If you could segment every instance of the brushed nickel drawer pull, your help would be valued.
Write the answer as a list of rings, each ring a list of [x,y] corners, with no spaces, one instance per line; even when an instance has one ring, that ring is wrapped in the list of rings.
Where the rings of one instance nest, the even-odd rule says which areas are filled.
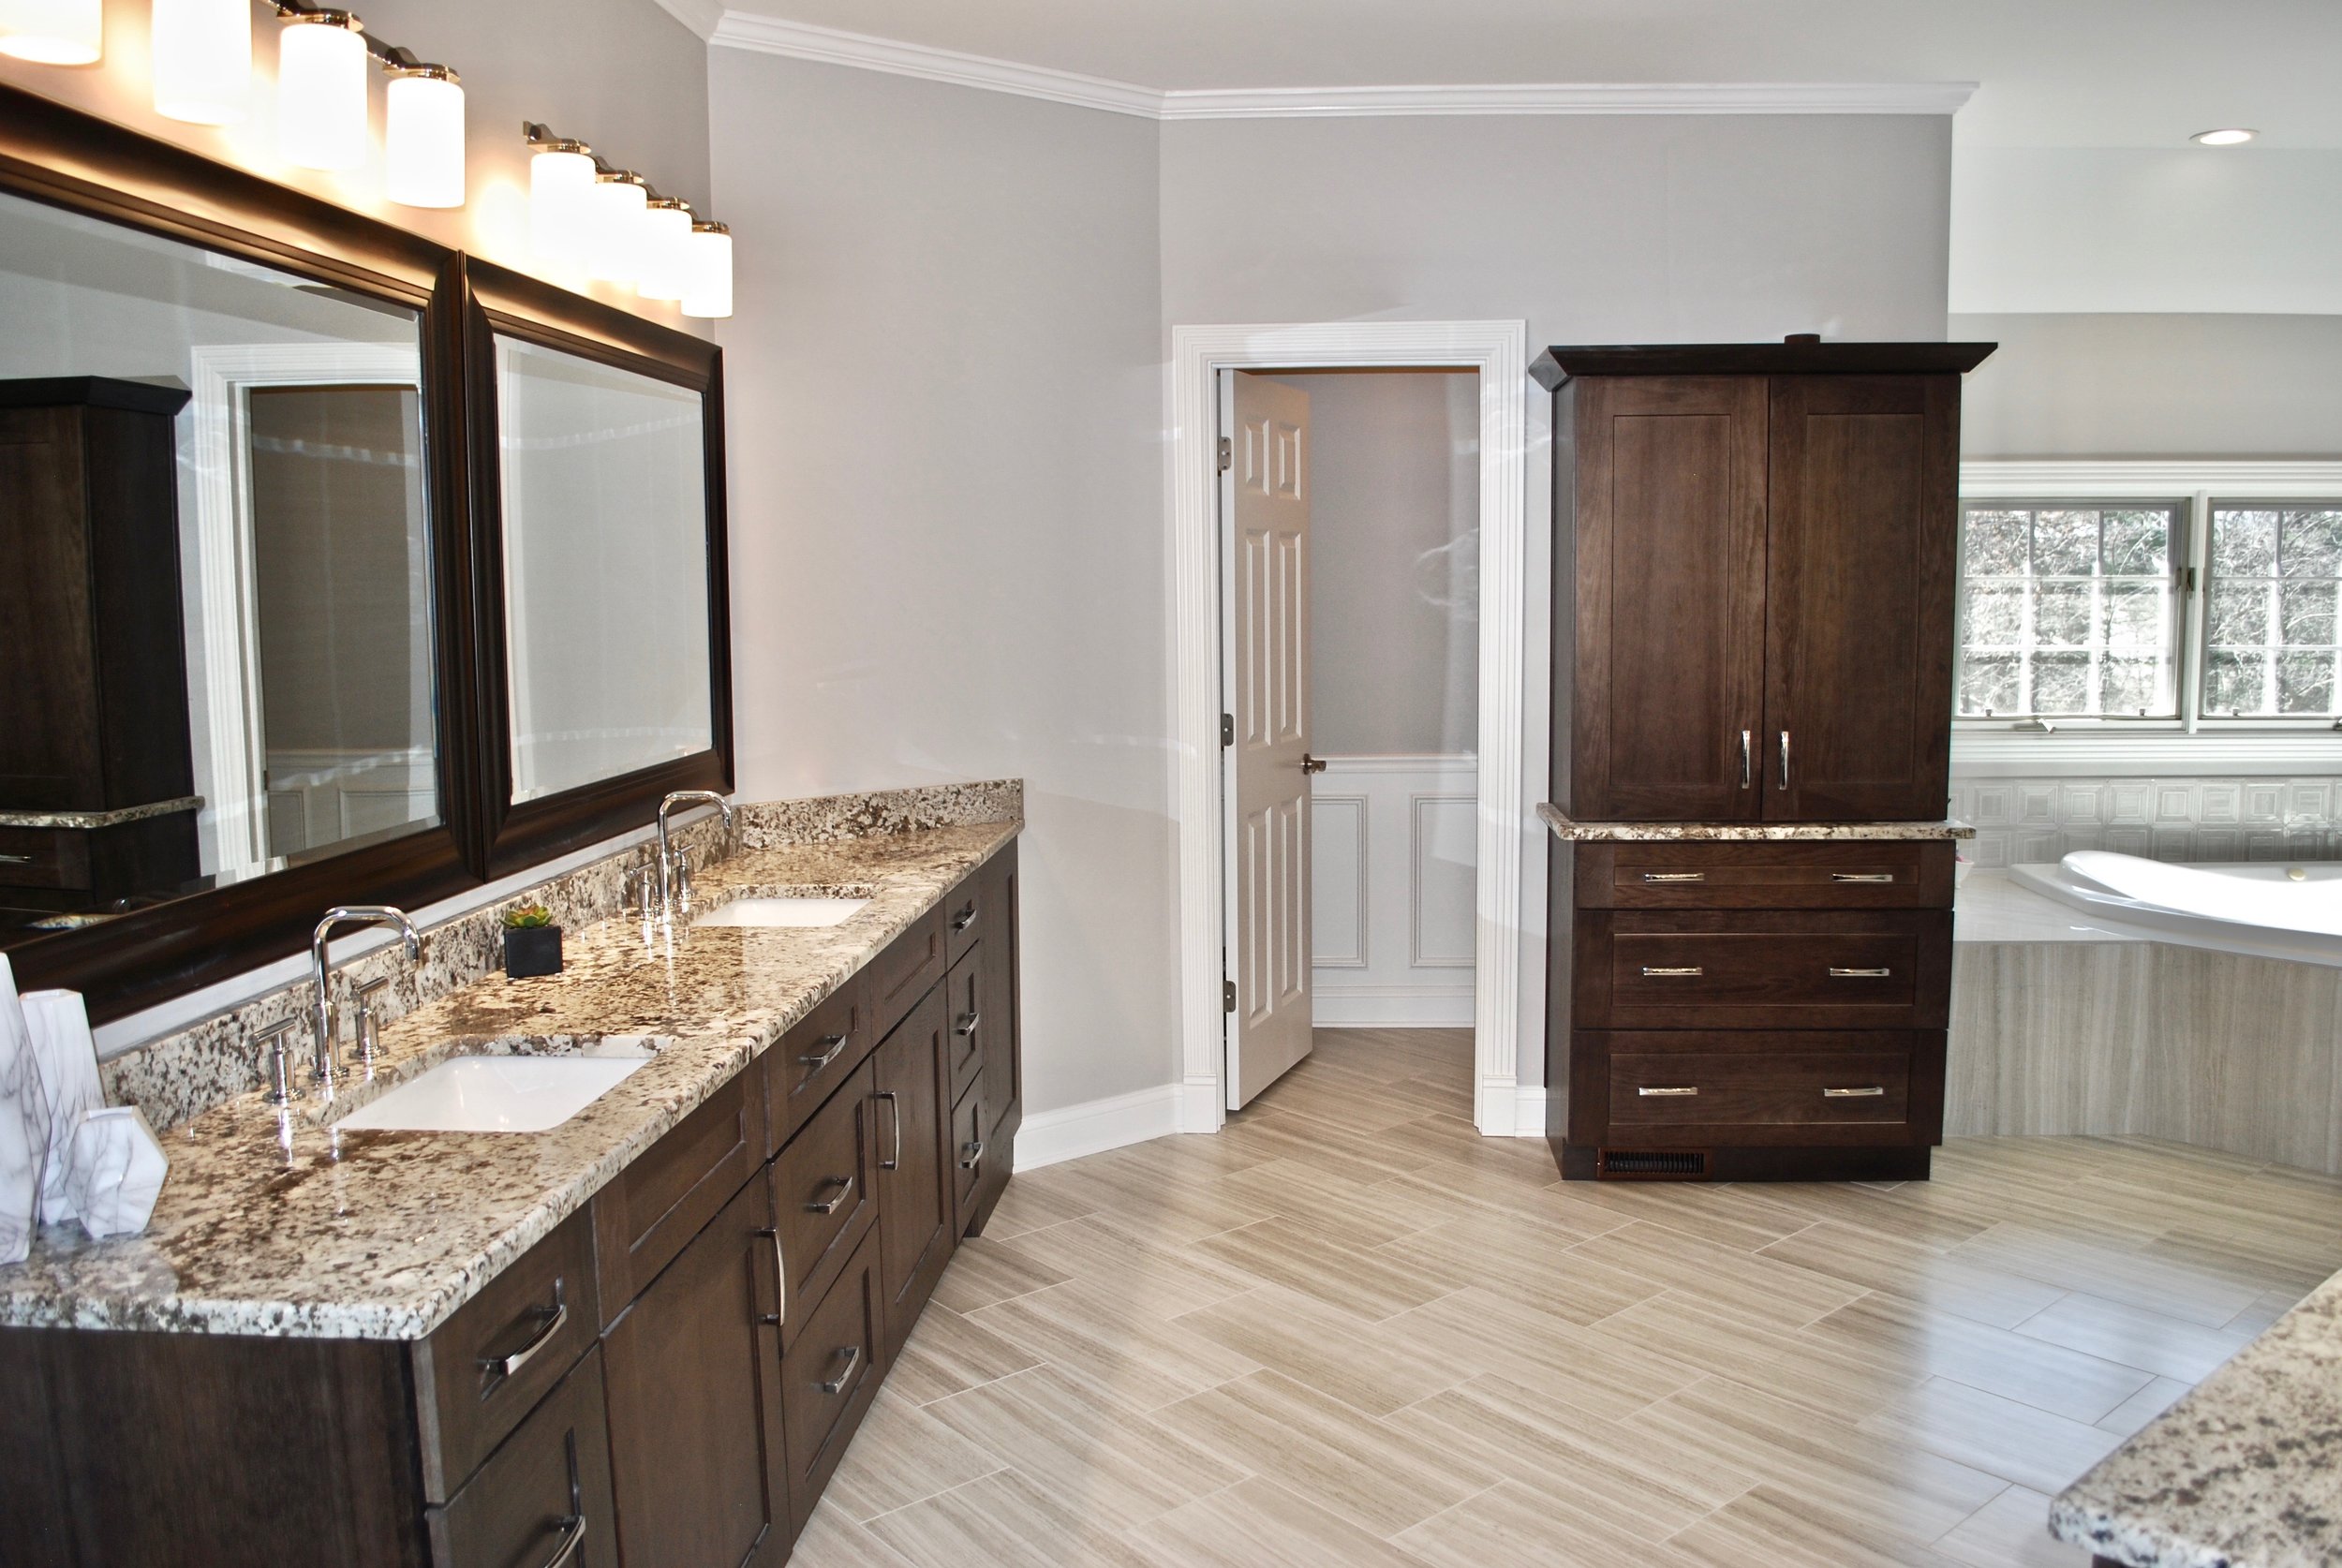
[[[891,1153],[880,1162],[880,1169],[892,1172],[899,1168],[902,1152],[902,1122],[898,1093],[895,1091],[879,1091],[874,1098],[886,1102],[890,1109]]]
[[[971,1012],[962,1016],[955,1025],[955,1033],[964,1037],[971,1037],[975,1035],[980,1024],[980,1013]]]
[[[580,1514],[556,1521],[556,1527],[564,1531],[553,1556],[547,1561],[543,1568],[570,1568],[577,1560],[578,1548],[585,1537],[586,1526],[586,1516]]]
[[[970,928],[977,921],[980,911],[978,906],[972,902],[951,922],[953,932],[963,932]]]
[[[1883,978],[1891,975],[1891,969],[1884,967],[1871,968],[1831,966],[1828,969],[1829,976],[1836,978]]]
[[[1643,872],[1640,879],[1646,883],[1699,883],[1705,880],[1705,872]]]
[[[1638,1087],[1638,1097],[1696,1097],[1700,1092],[1697,1086],[1671,1086],[1658,1087],[1646,1086]]]
[[[1740,732],[1740,788],[1746,791],[1752,787],[1752,732],[1744,728]]]
[[[854,1179],[850,1176],[830,1178],[823,1186],[837,1189],[835,1194],[825,1201],[810,1199],[803,1206],[808,1212],[834,1215],[841,1208],[854,1189]]]
[[[482,1369],[496,1373],[500,1379],[509,1380],[516,1376],[558,1336],[566,1324],[568,1312],[566,1302],[560,1300],[556,1282],[556,1298],[543,1327],[527,1344],[509,1355],[482,1357],[480,1364]],[[546,1309],[538,1309],[534,1315],[546,1316]]]
[[[780,1233],[778,1228],[759,1228],[755,1234],[772,1241],[774,1267],[778,1310],[762,1320],[767,1324],[778,1326],[785,1324],[788,1290],[785,1259]]]
[[[1640,972],[1642,976],[1668,978],[1700,977],[1705,973],[1702,966],[1681,967],[1664,967],[1641,966]]]
[[[0,864],[12,865],[29,865],[32,861],[32,856],[26,854],[11,853],[0,853]]]
[[[1830,879],[1836,883],[1892,883],[1897,880],[1892,872],[1880,873],[1862,873],[1832,872]]]
[[[1885,1093],[1884,1087],[1879,1086],[1860,1087],[1826,1087],[1822,1091],[1824,1097],[1833,1099],[1881,1098]]]
[[[827,1048],[800,1056],[800,1063],[817,1074],[833,1063],[844,1052],[849,1037],[846,1033],[822,1037],[816,1044]]]
[[[859,1344],[840,1348],[835,1354],[844,1359],[834,1380],[823,1381],[819,1385],[825,1394],[835,1396],[844,1391],[863,1354]]]

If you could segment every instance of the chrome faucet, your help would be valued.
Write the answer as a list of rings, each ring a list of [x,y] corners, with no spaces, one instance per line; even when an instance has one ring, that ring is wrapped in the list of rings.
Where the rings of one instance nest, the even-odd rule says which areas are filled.
[[[335,1047],[338,1029],[337,1011],[332,998],[332,971],[327,945],[336,928],[347,925],[393,926],[401,932],[409,961],[421,958],[422,937],[405,911],[391,906],[338,906],[329,910],[314,929],[311,952],[313,980],[317,995],[311,1021],[313,1038],[312,1082],[331,1099],[336,1073]]]
[[[689,868],[683,851],[672,847],[669,822],[672,810],[680,806],[712,805],[721,812],[726,848],[729,851],[734,829],[734,808],[719,793],[708,791],[672,791],[660,802],[656,818],[658,844],[657,866],[661,910],[671,922],[675,912],[678,896],[688,891]]]

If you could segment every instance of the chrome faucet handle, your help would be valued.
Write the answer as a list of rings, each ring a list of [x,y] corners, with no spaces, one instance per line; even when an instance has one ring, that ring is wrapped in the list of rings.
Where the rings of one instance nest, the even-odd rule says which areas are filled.
[[[377,978],[357,986],[354,992],[355,1008],[354,1037],[348,1059],[371,1069],[378,1051],[380,1021],[373,998],[390,985],[389,978]]]
[[[304,1021],[298,1015],[280,1019],[255,1031],[253,1041],[269,1054],[271,1088],[265,1097],[270,1103],[281,1106],[291,1102],[301,1096],[295,1085],[289,1037]]]
[[[673,850],[670,872],[670,887],[673,899],[678,907],[688,907],[691,899],[691,861],[688,847],[678,845]]]

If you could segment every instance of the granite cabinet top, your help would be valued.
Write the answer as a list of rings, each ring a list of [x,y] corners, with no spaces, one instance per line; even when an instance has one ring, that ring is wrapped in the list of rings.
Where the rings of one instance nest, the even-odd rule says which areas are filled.
[[[1938,841],[1974,838],[1976,831],[1970,824],[1949,821],[1928,822],[1584,822],[1570,818],[1549,803],[1540,803],[1535,811],[1560,839],[1567,841],[1677,841],[1702,842],[1847,841]]]
[[[2337,1275],[2055,1500],[2050,1516],[2053,1534],[2130,1568],[2307,1568],[2342,1561],[2342,1277]]]
[[[517,982],[497,973],[411,1012],[385,1029],[374,1080],[348,1087],[329,1114],[309,1101],[282,1113],[253,1093],[216,1107],[161,1135],[173,1165],[148,1230],[141,1236],[92,1243],[76,1225],[44,1229],[25,1263],[0,1268],[0,1324],[389,1339],[421,1339],[763,1052],[1019,830],[1004,821],[749,850],[698,877],[700,909],[758,895],[867,896],[868,906],[835,928],[790,929],[702,925],[672,931],[624,917],[567,933],[564,973]],[[654,1058],[566,1123],[544,1133],[474,1134],[340,1131],[326,1122],[452,1055],[573,1049],[615,1037],[648,1040]]]

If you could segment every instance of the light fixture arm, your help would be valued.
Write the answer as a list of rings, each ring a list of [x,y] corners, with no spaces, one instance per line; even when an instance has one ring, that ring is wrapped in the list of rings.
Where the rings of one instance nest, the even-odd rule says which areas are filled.
[[[525,144],[534,150],[555,150],[577,152],[589,158],[598,173],[603,176],[628,174],[644,186],[647,203],[660,203],[677,200],[666,197],[637,171],[628,170],[607,161],[587,143],[555,133],[545,123],[524,120],[522,128]],[[686,211],[690,210],[689,202],[680,202]]]

